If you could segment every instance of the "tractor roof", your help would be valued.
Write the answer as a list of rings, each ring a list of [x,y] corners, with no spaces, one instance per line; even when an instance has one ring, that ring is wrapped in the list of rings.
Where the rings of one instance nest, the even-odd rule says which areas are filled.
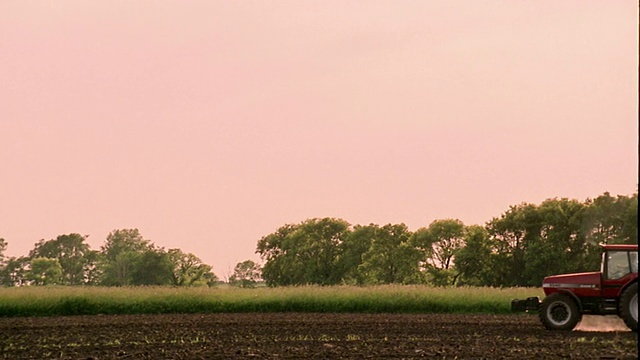
[[[637,251],[638,249],[638,245],[636,244],[631,245],[629,244],[601,244],[602,248],[606,250],[630,251]]]

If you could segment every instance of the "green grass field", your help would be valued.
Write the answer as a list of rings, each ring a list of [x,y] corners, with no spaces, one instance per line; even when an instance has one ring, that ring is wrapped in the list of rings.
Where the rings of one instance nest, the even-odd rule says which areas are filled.
[[[112,314],[206,313],[239,312],[319,312],[384,313],[466,313],[501,314],[510,312],[510,301],[515,298],[525,298],[531,296],[544,296],[540,288],[508,288],[504,289],[472,287],[437,288],[422,286],[389,285],[385,286],[359,287],[350,286],[318,287],[314,286],[300,287],[241,289],[228,287],[214,288],[132,287],[119,288],[111,287],[38,287],[0,288],[0,317]]]

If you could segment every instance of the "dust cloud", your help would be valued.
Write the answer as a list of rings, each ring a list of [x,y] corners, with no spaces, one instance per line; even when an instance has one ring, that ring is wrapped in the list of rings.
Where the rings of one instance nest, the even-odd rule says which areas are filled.
[[[612,332],[631,331],[625,324],[622,319],[617,316],[613,315],[602,316],[598,315],[584,315],[581,322],[576,326],[575,331],[603,332]]]

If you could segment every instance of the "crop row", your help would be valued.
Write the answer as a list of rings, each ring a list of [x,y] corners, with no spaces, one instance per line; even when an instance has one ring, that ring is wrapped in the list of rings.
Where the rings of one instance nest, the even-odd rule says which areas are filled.
[[[241,312],[325,312],[358,313],[465,313],[500,314],[510,312],[510,299],[542,295],[540,288],[438,287],[388,285],[366,287],[344,286],[321,287],[315,286],[244,289],[229,288],[125,287],[38,287],[0,288],[0,317],[114,314],[206,313]]]

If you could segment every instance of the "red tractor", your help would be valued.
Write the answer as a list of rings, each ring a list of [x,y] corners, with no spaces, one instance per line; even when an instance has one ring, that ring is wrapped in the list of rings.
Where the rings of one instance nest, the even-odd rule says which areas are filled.
[[[581,320],[583,314],[596,315],[618,315],[632,331],[637,332],[638,318],[638,245],[601,245],[603,250],[601,267],[601,271],[550,276],[544,278],[542,286],[546,296],[542,301],[537,297],[531,297],[524,300],[513,300],[511,306],[513,311],[537,311],[542,324],[549,330],[572,330]]]

